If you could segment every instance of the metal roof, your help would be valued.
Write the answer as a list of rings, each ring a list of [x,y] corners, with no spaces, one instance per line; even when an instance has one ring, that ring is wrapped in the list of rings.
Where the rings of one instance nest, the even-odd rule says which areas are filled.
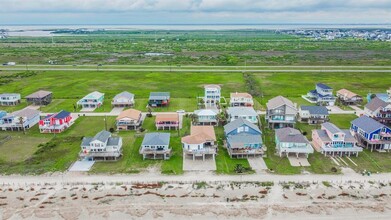
[[[157,132],[153,133],[149,133],[145,134],[142,144],[142,146],[149,145],[160,145],[165,146],[169,145],[170,141],[170,133],[166,133]]]

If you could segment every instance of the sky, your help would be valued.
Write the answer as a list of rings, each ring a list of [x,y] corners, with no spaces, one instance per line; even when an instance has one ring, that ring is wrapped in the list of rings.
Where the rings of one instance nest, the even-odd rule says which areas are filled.
[[[275,24],[304,23],[345,24],[380,24],[391,23],[391,0],[0,0],[0,24],[110,24]]]

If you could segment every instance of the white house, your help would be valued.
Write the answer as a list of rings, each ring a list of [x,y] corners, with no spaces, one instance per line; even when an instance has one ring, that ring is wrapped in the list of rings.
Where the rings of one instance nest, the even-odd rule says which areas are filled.
[[[133,107],[135,103],[134,98],[134,94],[130,93],[126,91],[123,92],[118,94],[113,98],[112,102],[112,106],[115,107]]]
[[[16,93],[2,93],[4,94],[0,94],[0,106],[13,106],[18,105],[21,101],[21,95]]]
[[[275,130],[275,136],[276,150],[280,157],[283,155],[289,156],[290,153],[296,155],[298,158],[300,154],[304,154],[308,159],[308,154],[313,153],[314,151],[307,138],[303,135],[302,135],[300,131],[296,129],[288,127],[284,128],[278,129]]]
[[[228,107],[227,112],[228,123],[229,122],[231,122],[239,118],[241,118],[249,121],[250,122],[255,124],[258,123],[258,115],[255,110],[251,107]]]
[[[81,147],[81,151],[79,154],[82,159],[87,158],[85,159],[98,160],[115,160],[119,159],[122,155],[122,137],[112,137],[110,132],[104,130],[100,132],[93,137],[84,137],[82,141]]]
[[[192,156],[193,160],[198,156],[202,157],[204,161],[207,154],[208,155],[212,155],[213,160],[215,159],[216,151],[217,153],[216,137],[213,126],[191,126],[190,135],[186,136],[181,139],[183,150],[184,156],[188,155]]]
[[[220,102],[221,94],[221,88],[219,85],[215,85],[211,84],[213,85],[205,85],[204,88],[204,102],[206,106],[212,106],[216,105],[216,103]]]
[[[101,93],[97,91],[93,91],[95,92],[90,93],[81,99],[77,102],[77,105],[82,106],[82,108],[91,108],[93,109],[101,107],[103,105],[104,97],[104,93]]]
[[[0,126],[1,130],[14,131],[21,131],[25,129],[28,129],[32,127],[39,122],[40,118],[40,111],[26,107],[26,108],[23,109],[6,115],[0,119]]]
[[[171,154],[170,141],[170,133],[165,133],[156,132],[152,133],[149,133],[145,134],[143,141],[140,148],[139,153],[143,155],[143,159],[149,158],[152,159],[157,159],[161,158],[165,160],[169,159]]]
[[[326,85],[322,83],[317,83],[316,85],[316,89],[314,90],[312,90],[307,93],[307,98],[308,98],[310,102],[315,103],[319,105],[323,105],[334,106],[336,99],[336,98],[333,94],[333,89],[327,85]]]
[[[326,107],[322,106],[300,106],[299,111],[299,117],[302,122],[306,122],[309,124],[316,124],[323,123],[329,120],[329,115],[328,110]]]
[[[217,125],[218,123],[218,117],[217,119],[218,110],[216,109],[199,109],[201,110],[196,110],[195,109],[194,114],[197,115],[197,120],[195,124],[204,125]]]

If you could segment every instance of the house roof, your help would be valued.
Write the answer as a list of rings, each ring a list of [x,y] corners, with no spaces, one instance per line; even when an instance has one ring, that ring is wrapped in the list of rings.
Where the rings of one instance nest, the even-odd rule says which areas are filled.
[[[377,97],[373,98],[366,106],[365,104],[365,108],[370,109],[368,110],[374,111],[378,109],[380,107],[385,107],[389,104],[388,103]]]
[[[278,96],[269,100],[266,105],[268,109],[273,109],[281,106],[284,105],[291,106],[289,107],[295,108],[293,102],[286,98],[282,96]]]
[[[151,100],[164,100],[168,99],[166,100],[170,99],[170,92],[151,92],[149,98]]]
[[[350,99],[355,97],[359,96],[359,95],[346,89],[340,89],[342,90],[338,90],[337,93],[338,94],[341,96],[343,96]]]
[[[208,116],[212,115],[213,116],[217,115],[218,111],[213,109],[201,109],[199,110],[195,110],[194,113],[195,114],[199,116]]]
[[[211,88],[220,89],[222,88],[218,85],[214,84],[210,84],[208,85],[204,85],[204,88]]]
[[[321,88],[324,89],[332,89],[332,88],[325,84],[321,83],[317,83],[316,86]]]
[[[13,116],[16,117],[25,117],[29,119],[34,117],[40,114],[40,111],[30,108],[27,107],[23,109],[18,111],[13,112],[10,114],[4,117],[12,116],[11,117]]]
[[[46,117],[44,118],[46,119],[50,118],[63,119],[69,116],[70,116],[71,113],[64,110],[61,111],[55,114],[49,115]]]
[[[287,127],[287,128],[276,129],[275,132],[276,137],[277,137],[280,142],[299,143],[309,143],[308,139],[303,135],[302,135],[300,131],[296,129]]]
[[[318,135],[321,140],[324,141],[330,142],[331,140],[326,131],[327,130],[314,130]],[[345,130],[341,130],[341,132],[345,134],[345,136],[344,141],[347,142],[353,142],[357,141],[355,139],[351,134],[349,130],[343,129]]]
[[[92,92],[88,94],[84,97],[82,98],[85,99],[98,99],[102,96],[104,96],[104,93],[101,93],[97,91],[93,91],[95,92]]]
[[[134,120],[138,120],[140,115],[142,112],[138,110],[132,109],[128,109],[123,111],[122,111],[116,119],[117,120],[119,120],[125,118],[129,118]]]
[[[26,98],[42,98],[47,96],[51,94],[52,94],[52,92],[43,90],[39,90],[39,91],[33,93],[25,97]]]
[[[322,124],[322,128],[323,127],[329,131],[334,134],[336,133],[340,133],[344,132],[335,125],[329,122],[326,122]]]
[[[190,135],[186,136],[181,139],[183,143],[192,144],[199,144],[203,143],[207,141],[216,141],[216,138],[214,128],[213,126],[191,126],[191,130]]]
[[[239,147],[245,145],[243,144],[256,143],[263,143],[261,135],[254,135],[243,133],[239,133],[241,134],[234,135],[227,137],[227,141],[229,142],[232,147]]]
[[[300,109],[303,111],[307,111],[312,115],[329,115],[328,109],[326,107],[322,106],[300,106]]]
[[[89,146],[91,141],[92,141],[93,138],[91,137],[85,137],[82,139],[82,143],[81,146]]]
[[[225,133],[229,133],[234,130],[243,125],[245,125],[253,129],[259,133],[261,134],[262,133],[260,129],[255,125],[250,122],[249,121],[242,118],[239,118],[225,125],[224,128]]]
[[[367,133],[371,133],[386,126],[375,120],[367,116],[362,116],[352,121],[351,124],[358,127]]]
[[[122,92],[116,95],[113,99],[114,100],[120,99],[121,98],[125,98],[130,100],[134,99],[134,94],[130,93],[126,91],[125,91],[123,92]]]
[[[108,139],[107,146],[115,146],[119,145],[119,143],[121,139],[121,137],[111,137]]]
[[[143,145],[169,145],[170,141],[170,133],[164,133],[156,132],[154,133],[149,133],[145,134],[142,144]]]
[[[21,96],[20,95],[19,93],[2,93],[1,95],[0,93],[0,97],[17,96]]]
[[[228,114],[233,115],[239,115],[254,116],[258,116],[258,115],[254,109],[255,108],[249,107],[228,107],[227,112]]]
[[[105,130],[103,130],[101,131],[94,136],[91,141],[93,141],[97,140],[103,142],[107,142],[110,137],[111,137],[111,133]]]
[[[156,115],[155,122],[164,121],[179,121],[179,114],[177,113],[166,113],[168,114],[162,113],[160,113]]]
[[[235,92],[237,93],[230,93],[230,97],[241,98],[239,97],[248,98],[253,98],[251,94],[247,93],[241,93]]]

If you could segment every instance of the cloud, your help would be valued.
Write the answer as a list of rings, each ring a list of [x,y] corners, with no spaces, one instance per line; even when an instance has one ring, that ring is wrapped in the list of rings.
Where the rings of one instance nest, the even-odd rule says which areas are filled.
[[[299,22],[355,22],[375,22],[382,23],[391,22],[391,0],[0,0],[0,24],[21,23],[32,23],[63,22],[67,23],[94,22],[94,18],[98,22],[106,21],[108,23],[168,23],[243,23],[282,22],[286,23]]]

